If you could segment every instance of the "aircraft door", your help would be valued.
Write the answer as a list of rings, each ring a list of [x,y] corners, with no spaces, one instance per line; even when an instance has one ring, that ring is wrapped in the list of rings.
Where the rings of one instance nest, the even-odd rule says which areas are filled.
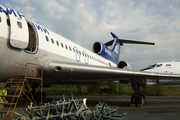
[[[10,43],[13,47],[20,48],[24,49],[25,48],[28,46],[29,32],[27,23],[26,19],[23,14],[19,13],[20,12],[17,12],[14,10],[7,8],[7,13],[9,18],[10,28]]]
[[[0,35],[1,36],[5,38],[8,36],[8,32],[6,31],[10,31],[9,30],[7,26],[7,23],[5,23],[7,18],[7,16],[5,10],[5,9],[7,9],[2,6],[0,6],[0,26],[1,30]],[[4,11],[4,12],[3,13],[3,11]],[[0,50],[0,52],[1,52],[1,51]]]
[[[79,63],[80,59],[80,55],[79,50],[75,45],[74,48],[75,52],[74,50],[75,54],[75,58],[77,62],[78,61]]]
[[[84,59],[86,64],[90,63],[89,62],[89,57],[86,52],[87,51],[83,51],[84,55]]]

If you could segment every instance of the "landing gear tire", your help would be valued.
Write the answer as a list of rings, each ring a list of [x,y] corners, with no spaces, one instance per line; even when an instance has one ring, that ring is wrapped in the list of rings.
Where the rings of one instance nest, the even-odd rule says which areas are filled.
[[[137,95],[139,96],[132,96],[131,99],[131,104],[136,104],[136,105],[140,104],[145,105],[146,103],[146,96],[144,95],[140,96],[142,95]]]
[[[40,100],[41,98],[41,93],[39,92],[37,92],[35,96],[35,99]]]
[[[146,103],[146,96],[145,95],[141,95],[140,92],[140,85],[136,83],[132,84],[132,89],[134,90],[134,94],[131,98],[131,104],[132,104],[139,105],[137,104],[145,105]]]
[[[134,96],[132,96],[131,99],[131,104],[136,104],[136,100]]]
[[[43,94],[43,99],[46,99],[47,95],[44,91]]]
[[[141,95],[138,99],[139,99],[138,102],[138,104],[140,104],[144,105],[144,101]]]
[[[144,102],[143,105],[147,104],[146,100],[146,96],[144,95],[142,95],[142,98]]]
[[[41,99],[41,92],[37,92],[35,96],[36,99],[39,100]],[[42,98],[45,99],[46,99],[47,94],[44,92],[42,94]]]

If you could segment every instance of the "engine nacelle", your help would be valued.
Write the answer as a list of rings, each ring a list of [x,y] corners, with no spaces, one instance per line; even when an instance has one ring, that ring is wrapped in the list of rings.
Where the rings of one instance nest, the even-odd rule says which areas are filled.
[[[99,54],[101,53],[103,48],[101,47],[103,47],[101,43],[99,42],[95,42],[93,45],[93,52]]]
[[[117,68],[118,68],[122,69],[126,67],[126,69],[132,70],[132,68],[130,64],[128,62],[124,61],[120,61],[119,63],[118,61]],[[127,80],[120,80],[119,82],[123,84],[128,84],[130,82]]]
[[[132,68],[130,64],[128,62],[124,61],[120,61],[119,63],[118,61],[117,68],[119,68],[123,69],[125,67],[127,68],[125,69],[132,70]]]
[[[96,54],[103,55],[111,55],[112,54],[110,50],[102,43],[98,42],[95,42],[93,45],[93,50]]]
[[[118,56],[114,54],[116,53],[112,53],[115,51],[110,50],[107,46],[100,42],[95,42],[93,45],[93,51],[97,54],[113,62],[116,62],[117,57]]]

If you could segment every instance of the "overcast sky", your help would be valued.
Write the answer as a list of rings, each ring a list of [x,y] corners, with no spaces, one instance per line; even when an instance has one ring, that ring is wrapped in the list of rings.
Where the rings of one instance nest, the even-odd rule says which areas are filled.
[[[71,40],[91,50],[94,42],[99,41],[105,43],[112,39],[110,32],[114,33],[120,38],[139,40],[153,42],[157,45],[153,46],[141,45],[133,45],[125,44],[121,47],[121,51],[120,60],[124,60],[130,63],[133,69],[138,70],[142,68],[146,67],[150,64],[158,62],[167,62],[176,59],[180,62],[180,52],[179,54],[180,46],[180,0],[113,0],[0,0],[0,5],[14,9],[20,12],[25,15],[25,17]]]

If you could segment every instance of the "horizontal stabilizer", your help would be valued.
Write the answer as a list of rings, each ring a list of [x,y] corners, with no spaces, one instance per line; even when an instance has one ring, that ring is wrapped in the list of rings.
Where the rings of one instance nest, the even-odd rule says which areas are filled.
[[[120,43],[134,44],[141,44],[150,45],[154,45],[156,44],[151,42],[137,41],[133,40],[121,39],[117,39],[121,42]],[[110,46],[113,44],[114,40],[112,40],[108,42],[103,45]]]

